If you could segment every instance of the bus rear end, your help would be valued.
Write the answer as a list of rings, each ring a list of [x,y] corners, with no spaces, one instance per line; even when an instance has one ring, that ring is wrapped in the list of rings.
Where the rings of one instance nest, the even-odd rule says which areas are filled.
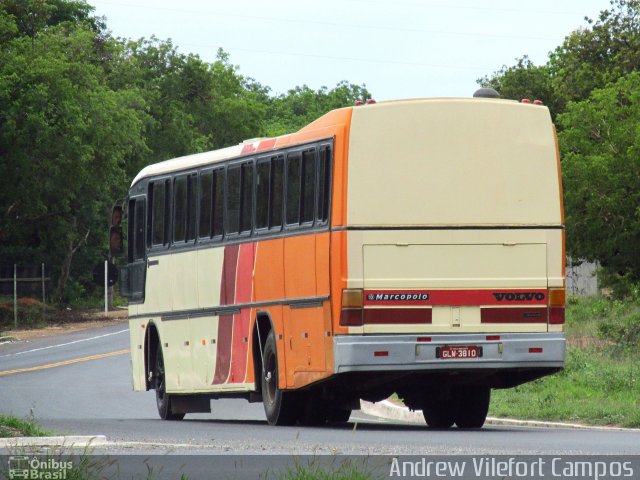
[[[339,235],[342,246],[341,276],[333,284],[333,297],[341,299],[340,312],[334,315],[334,366],[344,388],[365,399],[378,400],[395,391],[409,408],[422,410],[430,427],[480,427],[486,418],[491,388],[508,388],[560,370],[564,363],[564,238],[561,184],[556,136],[547,107],[493,99],[438,99],[375,104],[354,108],[350,128],[346,183],[345,225]]]

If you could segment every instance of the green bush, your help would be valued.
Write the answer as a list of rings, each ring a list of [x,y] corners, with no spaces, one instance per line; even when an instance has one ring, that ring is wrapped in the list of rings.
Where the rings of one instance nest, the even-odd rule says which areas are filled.
[[[618,345],[625,347],[640,347],[640,308],[628,314],[611,318],[601,323],[598,328],[598,332],[601,338],[612,341]]]
[[[46,318],[51,315],[53,309],[36,300],[29,298],[19,298],[17,304],[17,309],[18,313],[17,317],[18,329],[25,329],[38,328],[46,325]],[[13,300],[0,303],[0,327],[9,328],[14,328],[14,305]]]

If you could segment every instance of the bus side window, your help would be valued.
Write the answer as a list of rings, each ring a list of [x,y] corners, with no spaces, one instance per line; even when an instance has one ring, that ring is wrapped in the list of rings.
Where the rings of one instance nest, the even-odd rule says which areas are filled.
[[[253,196],[254,186],[253,182],[254,176],[254,163],[252,162],[242,163],[242,176],[240,214],[240,233],[251,232],[252,228],[253,208]]]
[[[271,182],[270,176],[271,172],[271,165],[269,159],[265,159],[257,162],[256,173],[256,230],[260,230],[268,228],[269,224],[270,186]]]
[[[199,216],[199,238],[207,238],[211,237],[211,228],[213,208],[213,171],[207,171],[200,174],[198,199],[200,207]]]
[[[212,220],[212,237],[222,237],[224,230],[223,224],[224,212],[224,199],[225,177],[225,172],[224,168],[213,171],[214,176],[213,185],[214,190],[213,195]]]
[[[184,242],[186,238],[187,190],[187,178],[183,176],[175,179],[174,184],[174,197],[173,220],[173,243]]]
[[[226,215],[226,219],[225,234],[237,234],[239,231],[239,226],[241,191],[241,178],[240,165],[228,166],[227,175],[227,192]]]
[[[301,216],[301,223],[308,224],[313,223],[314,217],[315,204],[316,168],[316,151],[314,147],[313,149],[305,150],[302,154],[302,185],[300,212]]]
[[[197,199],[197,174],[192,174],[187,177],[187,201],[186,224],[186,241],[192,241],[196,239]]]
[[[300,153],[296,152],[287,154],[286,183],[286,223],[289,225],[298,225],[300,218],[300,203],[301,181],[301,158]]]
[[[129,215],[128,236],[129,240],[128,245],[128,260],[130,264],[137,260],[145,258],[145,202],[144,198],[138,198],[129,200]]]
[[[167,229],[167,193],[168,181],[161,180],[151,183],[149,189],[150,214],[149,216],[148,235],[150,240],[149,247],[167,245],[166,233]]]
[[[270,201],[269,208],[269,228],[276,231],[280,230],[282,226],[283,193],[284,173],[284,157],[281,155],[271,159],[270,192],[269,197]]]
[[[317,205],[318,205],[316,218],[318,223],[324,224],[328,221],[329,211],[330,188],[331,160],[331,145],[321,145],[318,160],[318,187],[317,194],[318,198]]]

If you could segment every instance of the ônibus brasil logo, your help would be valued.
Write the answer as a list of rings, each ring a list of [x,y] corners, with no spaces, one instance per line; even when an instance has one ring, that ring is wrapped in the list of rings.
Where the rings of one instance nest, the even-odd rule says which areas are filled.
[[[9,470],[9,479],[42,480],[66,480],[73,467],[73,462],[57,460],[53,458],[39,459],[38,457],[20,456],[9,456],[8,462]]]

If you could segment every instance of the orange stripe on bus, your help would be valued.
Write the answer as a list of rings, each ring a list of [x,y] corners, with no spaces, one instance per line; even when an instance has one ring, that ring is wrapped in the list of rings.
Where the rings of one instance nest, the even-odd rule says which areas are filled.
[[[226,382],[229,374],[231,359],[231,347],[233,328],[233,315],[223,315],[219,317],[218,328],[216,356],[216,369],[212,384],[221,384]],[[220,299],[220,305],[229,305],[235,303],[235,292],[237,263],[239,250],[239,245],[232,245],[224,247],[224,258],[222,272],[222,277]]]
[[[248,343],[242,341],[249,336],[250,320],[251,309],[244,309],[238,314],[234,315],[233,328],[231,370],[227,383],[236,383],[244,381],[246,372]],[[235,290],[236,294],[235,303],[250,303],[252,299],[252,275],[254,268],[255,252],[256,242],[240,244],[238,259]]]

